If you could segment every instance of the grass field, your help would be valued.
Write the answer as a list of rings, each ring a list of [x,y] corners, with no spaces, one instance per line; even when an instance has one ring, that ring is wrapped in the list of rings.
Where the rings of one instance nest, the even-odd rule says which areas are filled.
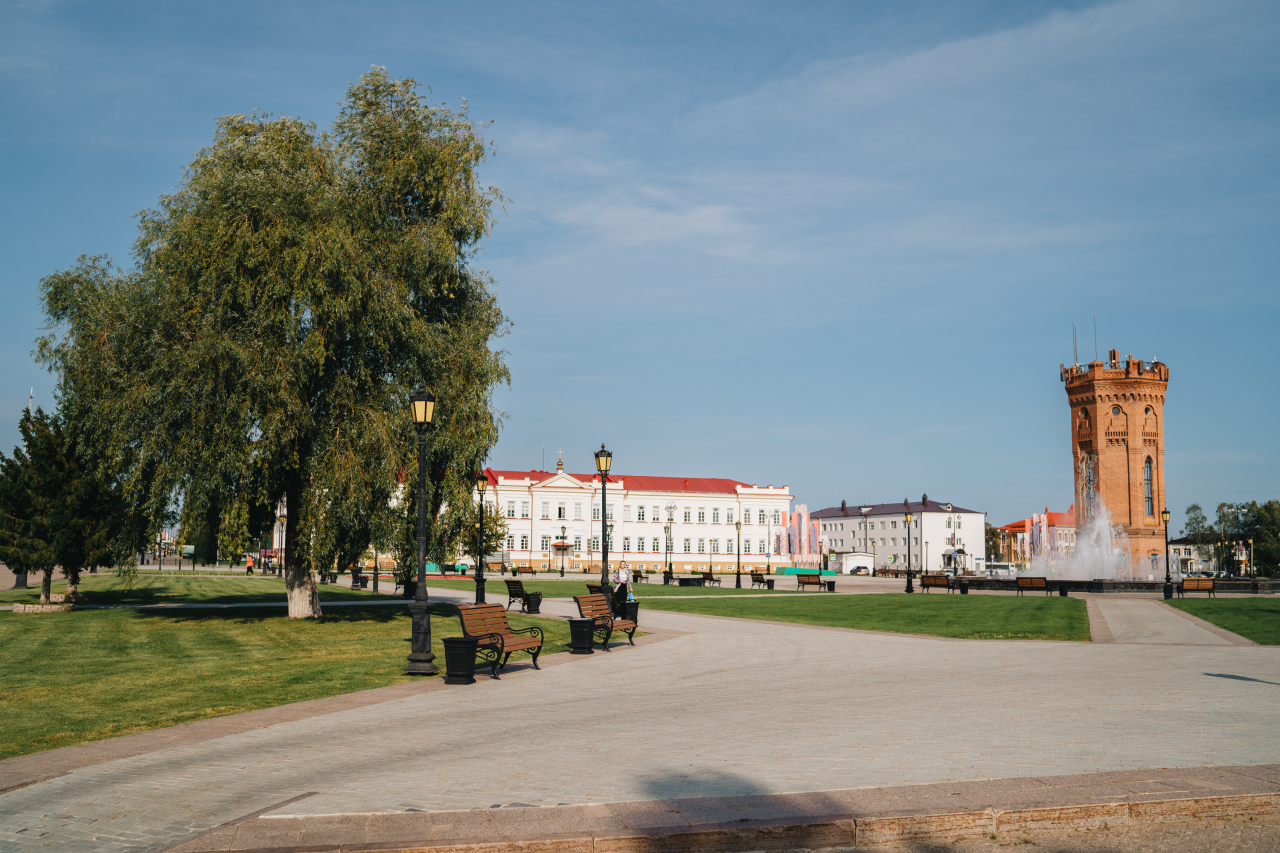
[[[880,594],[790,597],[778,599],[676,599],[647,601],[644,606],[651,609],[859,629],[973,639],[1026,639],[1087,641],[1091,640],[1085,601],[1071,598],[1037,597]]]
[[[0,648],[4,649],[0,685],[0,758],[50,749],[217,716],[393,684],[410,679],[401,674],[409,650],[410,622],[408,611],[384,606],[352,606],[332,609],[322,620],[289,620],[282,611],[264,608],[168,611],[100,610],[34,616],[0,612]],[[567,650],[568,622],[511,614],[508,619],[515,629],[538,624],[545,631],[543,655]],[[442,637],[460,635],[457,619],[443,605],[433,621],[433,649],[443,670]],[[528,657],[527,653],[516,653],[512,661]]]
[[[749,576],[744,575],[744,589],[733,588],[734,579],[731,575],[723,578],[724,588],[664,586],[661,581],[633,584],[633,591],[637,599],[672,596],[728,596],[750,594],[765,594],[772,595],[794,593],[795,589],[770,591],[762,589],[749,589]],[[566,598],[587,593],[586,583],[599,583],[599,575],[585,576],[578,574],[569,576],[562,580],[523,580],[523,586],[526,592],[541,592],[545,598]],[[486,574],[486,598],[494,601],[498,595],[505,601],[507,593],[504,581],[510,578]],[[445,579],[428,579],[428,586],[435,587],[474,591],[474,579]]]
[[[1280,599],[1259,596],[1247,598],[1195,598],[1173,599],[1167,603],[1197,617],[1262,645],[1280,645]]]
[[[146,604],[206,602],[211,603],[262,603],[285,600],[284,579],[273,577],[234,575],[228,576],[199,575],[167,572],[140,574],[129,589],[122,580],[111,574],[82,575],[79,590],[90,604]],[[347,587],[324,585],[319,587],[321,600],[390,599],[389,595],[374,596],[370,591],[352,591]],[[0,593],[0,604],[33,603],[39,600],[39,583],[25,590],[8,590]],[[55,580],[51,588],[54,593],[66,592],[66,580]],[[394,589],[394,583],[387,586],[388,593]]]

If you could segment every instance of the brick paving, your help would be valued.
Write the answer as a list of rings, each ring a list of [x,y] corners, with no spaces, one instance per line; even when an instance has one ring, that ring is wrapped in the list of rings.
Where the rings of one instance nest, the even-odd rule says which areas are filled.
[[[1224,645],[1110,644],[947,640],[649,611],[641,624],[686,635],[476,684],[432,691],[95,764],[0,795],[0,850],[151,850],[303,794],[286,812],[305,815],[566,805],[748,795],[1158,768],[1280,763],[1279,648]],[[568,615],[567,602],[546,601],[544,611]],[[1187,721],[1197,721],[1195,738],[1179,737]],[[464,599],[455,591],[441,591],[437,599]]]
[[[1168,644],[1189,645],[1232,645],[1231,641],[1204,629],[1180,616],[1157,600],[1147,598],[1103,596],[1096,600],[1116,643]]]

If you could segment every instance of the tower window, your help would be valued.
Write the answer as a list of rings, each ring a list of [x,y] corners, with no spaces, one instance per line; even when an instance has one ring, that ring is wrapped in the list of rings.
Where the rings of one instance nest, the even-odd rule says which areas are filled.
[[[1113,415],[1121,415],[1121,407],[1117,406],[1113,406],[1111,411]]]
[[[1147,516],[1154,516],[1153,495],[1152,470],[1152,461],[1151,457],[1147,457],[1144,466],[1144,486],[1145,512]]]

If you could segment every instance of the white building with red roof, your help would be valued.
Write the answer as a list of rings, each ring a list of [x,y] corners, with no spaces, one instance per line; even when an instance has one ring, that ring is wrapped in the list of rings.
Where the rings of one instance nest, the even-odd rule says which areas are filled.
[[[528,566],[541,570],[600,572],[602,524],[614,525],[609,541],[610,564],[625,560],[630,568],[660,571],[668,560],[677,572],[708,571],[735,572],[740,544],[742,572],[759,571],[786,561],[783,528],[793,498],[787,486],[760,486],[725,478],[675,477],[610,474],[607,481],[607,506],[602,512],[600,475],[569,473],[559,461],[555,472],[488,469],[487,511],[503,515],[509,531],[502,559],[507,566]]]

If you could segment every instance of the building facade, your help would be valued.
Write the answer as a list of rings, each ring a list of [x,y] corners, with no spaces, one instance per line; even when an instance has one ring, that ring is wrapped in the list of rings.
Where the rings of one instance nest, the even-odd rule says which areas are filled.
[[[812,513],[824,551],[843,566],[872,565],[876,570],[905,568],[908,560],[908,539],[910,539],[910,563],[912,570],[936,572],[954,568],[985,573],[985,512],[965,509],[952,504],[929,500],[921,502],[850,506],[846,503]],[[908,508],[914,514],[909,528],[904,515]]]
[[[1129,540],[1135,567],[1155,567],[1163,554],[1165,533],[1160,513],[1165,508],[1163,407],[1170,369],[1158,361],[1145,363],[1130,356],[1122,365],[1117,349],[1109,351],[1107,363],[1097,361],[1084,365],[1060,366],[1060,374],[1070,403],[1072,447],[1075,470],[1076,504],[1080,525],[1086,524],[1099,498],[1111,515],[1112,524],[1121,525]]]
[[[759,486],[730,479],[667,477],[610,474],[607,483],[607,506],[602,509],[600,475],[568,473],[558,461],[556,472],[488,470],[487,510],[504,516],[509,531],[501,560],[508,566],[527,566],[540,570],[599,573],[601,567],[604,526],[614,526],[609,541],[609,564],[624,560],[630,568],[660,571],[669,561],[677,572],[707,571],[732,572],[737,569],[740,545],[742,571],[760,571],[781,561],[776,547],[793,499],[787,487]]]
[[[1020,565],[1030,563],[1037,555],[1046,554],[1065,556],[1074,552],[1076,540],[1076,507],[1072,505],[1067,512],[1052,512],[1046,507],[1044,513],[1035,513],[1029,517],[997,528],[1000,536],[1000,561]]]

